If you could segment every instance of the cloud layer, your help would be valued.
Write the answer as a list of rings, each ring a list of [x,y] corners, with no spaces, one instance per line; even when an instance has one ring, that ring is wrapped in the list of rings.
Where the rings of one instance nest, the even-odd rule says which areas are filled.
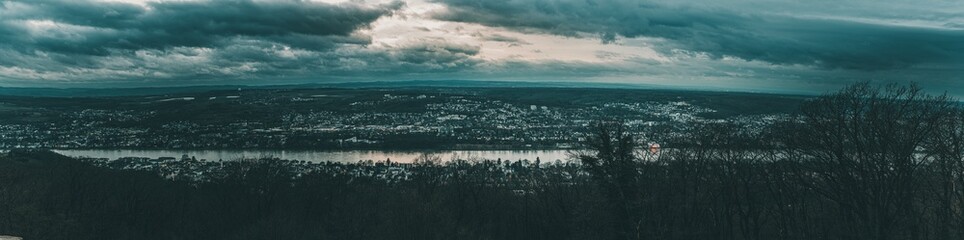
[[[705,53],[714,58],[730,56],[748,60],[757,60],[777,64],[800,64],[831,68],[870,70],[901,68],[922,64],[953,64],[960,67],[964,60],[964,29],[947,26],[929,28],[879,24],[786,13],[778,10],[795,11],[808,11],[810,7],[797,5],[777,7],[743,4],[739,1],[729,2],[727,7],[695,2],[691,4],[669,1],[600,0],[503,0],[487,1],[465,0],[436,0],[451,7],[436,14],[436,18],[450,21],[467,22],[521,30],[540,31],[567,36],[578,36],[582,33],[591,33],[598,36],[604,44],[615,42],[617,36],[626,38],[649,37],[670,40],[665,49],[683,49]]]
[[[776,0],[666,1],[618,0],[257,0],[0,0],[0,86],[139,86],[205,84],[278,84],[298,82],[418,79],[468,79],[595,81],[713,87],[732,89],[795,92],[823,91],[857,80],[921,82],[924,86],[964,96],[964,2],[933,0],[850,0],[838,1],[820,0],[793,2]]]
[[[401,1],[372,6],[318,3],[302,1],[221,1],[147,2],[145,6],[128,3],[57,0],[53,1],[0,1],[0,65],[5,66],[10,77],[73,80],[98,77],[123,79],[132,77],[157,78],[198,78],[224,76],[241,76],[254,72],[264,75],[315,67],[324,63],[310,63],[331,57],[341,61],[338,50],[347,47],[368,45],[371,41],[370,37],[357,31],[366,29],[379,18],[390,15],[404,5]],[[360,55],[375,54],[359,50]]]
[[[14,34],[8,34],[7,43],[30,47],[36,50],[93,55],[107,55],[112,50],[166,49],[173,47],[215,47],[237,39],[261,39],[310,49],[327,48],[340,43],[364,44],[369,40],[350,34],[358,29],[366,27],[380,17],[389,14],[402,5],[381,6],[372,8],[287,1],[266,3],[246,1],[202,2],[151,2],[146,8],[131,4],[117,3],[88,3],[79,1],[60,0],[56,1],[33,1],[4,3],[4,28]]]

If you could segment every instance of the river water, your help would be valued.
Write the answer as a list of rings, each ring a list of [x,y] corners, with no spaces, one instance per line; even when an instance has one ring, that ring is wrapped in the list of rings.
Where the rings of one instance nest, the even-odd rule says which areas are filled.
[[[101,149],[95,150],[53,150],[65,156],[78,157],[105,158],[113,160],[123,157],[145,157],[152,158],[169,157],[180,158],[185,155],[199,159],[205,159],[209,161],[246,159],[268,157],[292,160],[315,162],[323,162],[327,161],[348,163],[368,160],[379,161],[390,160],[394,162],[411,162],[425,152],[439,157],[444,161],[455,159],[474,160],[526,160],[534,161],[538,159],[544,162],[559,160],[566,161],[569,157],[569,150],[455,150],[426,152],[412,151],[349,150],[343,151],[279,150],[105,150]]]

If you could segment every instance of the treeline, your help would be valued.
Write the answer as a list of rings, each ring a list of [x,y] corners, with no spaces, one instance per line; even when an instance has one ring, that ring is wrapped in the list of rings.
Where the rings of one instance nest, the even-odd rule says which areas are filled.
[[[520,161],[510,163],[453,161],[442,164],[436,157],[409,169],[414,173],[409,180],[400,182],[386,181],[376,176],[320,171],[297,176],[286,170],[285,161],[259,160],[229,165],[222,177],[212,181],[198,182],[163,179],[154,173],[100,168],[47,151],[16,150],[5,154],[0,161],[0,233],[20,236],[26,239],[536,239],[593,238],[595,233],[604,234],[598,223],[586,222],[598,213],[581,206],[603,202],[593,192],[578,164],[542,164]]]
[[[707,124],[691,132],[687,147],[656,154],[638,153],[636,139],[617,123],[599,124],[599,134],[588,142],[588,148],[595,150],[579,156],[605,199],[616,239],[964,239],[964,114],[959,103],[945,96],[928,95],[916,86],[905,87],[893,85],[879,89],[864,82],[810,101],[802,106],[800,113],[761,132],[741,130],[725,123]]]
[[[860,84],[806,102],[798,113],[762,131],[752,131],[724,123],[706,124],[690,132],[687,147],[650,151],[618,122],[599,122],[593,137],[582,143],[586,150],[572,154],[576,161],[564,164],[516,163],[505,165],[490,161],[440,163],[440,159],[427,157],[411,168],[412,177],[403,182],[386,182],[377,177],[321,172],[298,175],[285,170],[280,161],[255,161],[234,165],[218,180],[203,183],[167,180],[150,173],[98,168],[45,151],[13,151],[0,158],[0,234],[12,234],[31,239],[874,239],[963,239],[964,233],[964,112],[959,104],[948,97],[927,95],[915,86],[881,88]]]

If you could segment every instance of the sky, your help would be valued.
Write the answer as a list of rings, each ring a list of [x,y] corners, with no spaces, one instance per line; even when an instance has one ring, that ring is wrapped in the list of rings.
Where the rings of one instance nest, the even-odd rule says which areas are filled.
[[[548,82],[627,83],[697,89],[792,93],[818,93],[832,90],[857,81],[906,84],[913,81],[928,90],[964,97],[964,0],[720,0],[710,1],[678,0],[647,1],[639,0],[131,0],[0,0],[0,86],[23,87],[126,87],[243,84],[255,85],[404,80],[474,80]]]

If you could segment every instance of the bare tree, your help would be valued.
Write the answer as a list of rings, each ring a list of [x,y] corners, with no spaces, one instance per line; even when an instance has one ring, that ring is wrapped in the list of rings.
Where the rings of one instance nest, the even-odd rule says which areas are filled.
[[[955,107],[946,95],[934,96],[924,92],[916,85],[906,86],[890,85],[882,88],[873,86],[868,83],[859,83],[832,94],[828,94],[804,104],[796,133],[786,140],[791,150],[798,154],[806,174],[814,176],[805,183],[813,190],[830,200],[837,206],[844,228],[841,232],[850,234],[841,237],[853,239],[908,239],[916,236],[920,226],[910,217],[921,211],[914,201],[918,199],[921,181],[918,176],[925,159],[920,152],[928,148],[928,139],[940,132]]]
[[[587,171],[591,173],[594,178],[601,187],[613,207],[614,223],[621,239],[639,238],[640,231],[638,228],[639,216],[638,212],[639,198],[638,176],[639,178],[638,158],[635,153],[636,142],[634,137],[625,129],[625,125],[620,122],[611,121],[597,123],[595,127],[595,135],[590,136],[583,144],[590,152],[582,153],[577,156]]]
[[[933,213],[924,217],[929,217],[930,222],[936,233],[936,239],[959,239],[964,237],[964,210],[964,160],[964,111],[958,108],[952,112],[952,116],[946,119],[940,130],[935,133],[924,151],[930,164],[928,175],[933,181],[929,181],[932,186],[924,189],[930,190],[928,197],[933,201],[925,203],[933,206]]]
[[[413,163],[417,165],[426,165],[430,166],[439,165],[442,163],[442,157],[437,154],[431,153],[425,152],[427,153],[422,153],[417,157],[413,160]]]

